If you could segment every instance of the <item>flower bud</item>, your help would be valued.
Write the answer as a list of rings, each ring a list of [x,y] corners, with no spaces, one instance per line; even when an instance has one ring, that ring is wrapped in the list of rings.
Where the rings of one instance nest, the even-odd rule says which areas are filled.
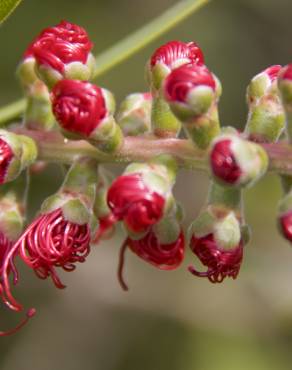
[[[117,121],[122,130],[123,134],[126,136],[134,136],[150,132],[151,124],[151,117],[152,95],[149,93],[135,93],[127,96],[121,104],[116,116]]]
[[[190,64],[181,66],[171,72],[166,79],[164,85],[164,95],[172,111],[178,119],[182,121],[187,134],[199,148],[206,149],[214,138],[219,134],[220,129],[217,106],[217,100],[221,93],[221,86],[219,81],[206,67],[201,65]]]
[[[52,129],[55,125],[55,121],[51,106],[50,95],[48,90],[45,84],[42,81],[38,80],[33,84],[32,84],[27,92],[27,105],[24,114],[24,122],[26,127],[33,130],[43,130],[47,131]]]
[[[186,121],[205,113],[209,110],[215,99],[215,90],[216,84],[212,75],[206,67],[202,65],[192,65],[183,65],[173,70],[166,79],[164,85],[164,95],[166,100],[175,114],[183,121]]]
[[[59,81],[64,78],[83,80],[89,80],[94,72],[95,64],[94,58],[90,52],[93,45],[84,29],[79,26],[62,20],[58,25],[44,29],[32,43],[29,48],[29,54],[33,55],[36,61],[36,71],[40,78],[51,88]]]
[[[251,186],[266,172],[268,164],[268,156],[262,147],[256,144],[243,139],[235,135],[230,135],[222,135],[213,142],[210,152],[210,167],[213,175],[216,180],[226,185],[239,186]]]
[[[36,160],[37,154],[37,149],[34,141],[30,138],[22,135],[18,135],[4,130],[0,130],[0,151],[1,155],[0,166],[0,184],[6,183],[11,181],[18,177],[22,170],[26,168]]]
[[[226,209],[224,213],[220,210],[216,212],[216,208],[208,207],[193,223],[190,228],[190,238],[191,236],[190,246],[193,252],[198,258],[204,266],[208,268],[206,272],[200,272],[194,267],[190,265],[189,270],[193,275],[201,277],[206,277],[213,283],[220,283],[227,277],[237,278],[243,257],[243,242],[241,232],[241,225],[234,211]]]
[[[277,141],[284,129],[285,125],[285,117],[283,107],[278,93],[277,82],[277,77],[281,68],[281,65],[274,65],[264,70],[253,78],[247,90],[247,98],[249,109],[248,119],[245,132],[250,140],[257,142],[273,142]]]
[[[259,99],[268,94],[275,93],[277,88],[276,84],[278,75],[281,69],[281,65],[274,65],[267,68],[263,71],[256,75],[251,81],[247,89],[246,95],[247,103],[251,107],[257,103]]]
[[[108,204],[116,218],[119,220],[123,220],[127,228],[134,232],[138,233],[147,231],[150,227],[162,218],[165,201],[163,194],[160,194],[147,186],[143,180],[142,174],[134,174],[124,175],[117,178],[113,183],[108,192]]]
[[[192,42],[186,43],[179,41],[171,41],[161,46],[155,51],[150,59],[148,68],[150,77],[149,78],[152,84],[155,89],[159,89],[164,79],[168,74],[172,70],[184,64],[204,64],[204,57],[202,52],[200,48],[196,43]]]
[[[102,150],[110,152],[117,150],[120,146],[122,142],[122,134],[120,129],[117,125],[112,115],[113,111],[113,97],[108,91],[88,82],[73,80],[62,80],[56,84],[51,95],[53,112],[58,122],[64,131],[65,135],[76,139],[84,138],[95,144]]]
[[[173,197],[171,191],[175,176],[175,169],[168,168],[163,164],[154,163],[144,164],[135,163],[128,166],[125,172],[114,181],[109,189],[107,197],[108,204],[117,220],[123,220],[125,226],[129,233],[140,234],[148,232],[151,226],[157,223],[169,210],[173,208]]]

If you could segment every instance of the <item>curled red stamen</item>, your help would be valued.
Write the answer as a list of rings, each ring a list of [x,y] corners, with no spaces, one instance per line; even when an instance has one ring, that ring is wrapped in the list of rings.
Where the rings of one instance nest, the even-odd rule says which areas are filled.
[[[213,283],[221,283],[227,276],[236,279],[239,272],[243,256],[243,246],[241,241],[237,247],[228,250],[224,250],[218,247],[214,239],[213,234],[209,234],[203,237],[198,238],[193,235],[191,242],[191,249],[203,264],[208,267],[207,272],[198,272],[193,266],[189,266],[188,269],[193,275],[200,277],[206,277]]]
[[[25,318],[15,327],[6,331],[0,331],[0,336],[8,336],[14,334],[18,331],[25,325],[26,325],[31,318],[36,314],[36,310],[34,308],[30,308],[27,312]]]
[[[9,267],[14,257],[18,254],[27,265],[33,269],[39,278],[46,279],[50,275],[56,287],[61,289],[65,287],[60,280],[55,267],[60,267],[67,271],[74,271],[76,262],[84,262],[90,251],[90,229],[88,224],[80,225],[65,220],[61,209],[57,209],[52,212],[40,215],[27,229],[13,246],[5,257],[3,265],[2,277],[3,285],[2,298],[5,304],[10,308],[17,311],[22,310],[22,305],[15,300],[11,293],[9,278]]]

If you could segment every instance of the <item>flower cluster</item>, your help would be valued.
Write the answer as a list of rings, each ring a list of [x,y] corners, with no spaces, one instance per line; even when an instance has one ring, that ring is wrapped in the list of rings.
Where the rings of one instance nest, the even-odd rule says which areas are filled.
[[[157,48],[146,63],[148,90],[127,95],[116,110],[115,98],[110,91],[93,83],[95,60],[91,53],[93,45],[83,27],[62,20],[58,25],[44,29],[32,42],[24,54],[17,71],[27,102],[22,123],[0,132],[0,296],[7,307],[19,313],[24,306],[15,298],[12,286],[16,286],[19,280],[19,273],[15,262],[17,258],[33,270],[40,279],[50,278],[58,289],[66,288],[59,275],[59,271],[72,271],[89,258],[92,245],[110,237],[120,224],[125,235],[120,251],[117,273],[121,288],[128,290],[124,277],[125,252],[129,250],[143,261],[160,270],[175,270],[183,263],[187,244],[197,260],[187,270],[194,276],[207,278],[211,283],[220,283],[226,278],[234,279],[238,276],[249,237],[249,228],[245,221],[242,203],[242,189],[251,186],[263,176],[269,167],[269,159],[265,148],[280,139],[285,127],[288,140],[292,143],[292,65],[284,66],[274,65],[257,74],[251,81],[247,89],[248,118],[243,133],[229,127],[221,128],[218,111],[221,86],[219,79],[206,66],[203,52],[195,42],[171,41]],[[195,163],[190,154],[197,153],[200,163],[211,174],[206,202],[189,227],[187,237],[184,230],[183,209],[175,197],[174,190],[179,167]],[[69,167],[59,190],[44,201],[39,212],[25,228],[27,186],[32,166],[38,166],[39,161],[57,161]],[[292,243],[292,178],[282,177],[285,194],[278,207],[278,224],[280,233]],[[106,162],[128,163],[125,169],[117,178],[106,169]],[[35,308],[27,310],[26,316],[14,329],[0,332],[0,336],[12,334],[22,327],[35,313]],[[187,140],[177,139],[184,134]],[[156,156],[151,155],[154,146]],[[200,262],[204,267],[195,267]]]

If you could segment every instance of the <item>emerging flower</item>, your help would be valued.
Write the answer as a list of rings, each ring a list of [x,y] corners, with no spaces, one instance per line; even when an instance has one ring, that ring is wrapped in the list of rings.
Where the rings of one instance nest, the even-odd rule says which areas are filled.
[[[91,76],[93,65],[93,57],[90,52],[93,46],[92,42],[90,41],[86,32],[83,28],[79,26],[62,20],[58,25],[44,29],[30,45],[24,55],[24,59],[34,57],[36,61],[37,70],[41,78],[51,87],[59,80],[63,78],[75,78],[83,80],[87,80]]]
[[[125,255],[125,252],[128,247],[139,257],[156,267],[162,270],[174,270],[180,265],[184,257],[184,235],[182,230],[181,230],[177,239],[173,243],[164,244],[160,242],[154,231],[150,230],[143,238],[136,240],[129,237],[124,241],[120,251],[120,257],[118,273],[119,282],[124,290],[128,290],[128,287],[123,278],[123,271]]]
[[[280,228],[283,235],[289,242],[292,242],[292,211],[288,211],[286,212],[280,216],[279,220],[280,224]]]
[[[244,186],[251,185],[261,177],[266,171],[268,163],[267,155],[263,149],[257,144],[246,141],[235,135],[223,135],[215,140],[211,149],[210,158],[210,164],[213,175],[219,181],[227,185]]]
[[[81,135],[88,136],[93,132],[105,117],[107,114],[106,102],[101,88],[88,82],[73,80],[62,80],[56,84],[51,95],[53,112],[57,120],[63,129],[69,132],[76,133]]]
[[[123,220],[128,229],[137,233],[148,231],[150,227],[159,221],[162,218],[165,201],[164,197],[155,191],[153,191],[144,183],[142,174],[134,173],[133,174],[123,175],[117,178],[110,187],[107,197],[109,206],[117,220]]]
[[[173,69],[177,67],[182,64],[194,63],[199,64],[204,64],[204,56],[202,51],[198,45],[194,42],[185,43],[180,41],[171,41],[159,47],[153,54],[150,61],[151,68],[158,64],[163,64],[169,68],[169,69]]]
[[[200,277],[207,277],[212,283],[220,283],[227,277],[236,278],[240,268],[243,256],[243,241],[241,225],[234,212],[225,210],[224,212],[221,210],[217,211],[210,207],[197,218],[192,225],[191,230],[191,237],[190,246],[193,252],[198,258],[204,266],[208,268],[206,272],[198,272],[193,266],[189,266],[188,270],[194,275]]]
[[[90,251],[90,228],[88,224],[76,224],[66,220],[60,207],[49,213],[45,213],[36,218],[26,230],[5,256],[2,273],[2,278],[3,288],[2,297],[7,306],[16,311],[20,311],[22,307],[14,298],[11,293],[9,279],[9,267],[17,254],[24,262],[35,271],[36,275],[42,279],[46,279],[50,275],[56,287],[61,289],[65,287],[60,280],[55,267],[60,267],[67,271],[72,271],[76,268],[75,264],[78,262],[84,262]]]
[[[208,267],[207,272],[198,272],[193,266],[189,266],[189,271],[194,275],[200,277],[206,277],[213,283],[220,283],[227,277],[236,278],[239,272],[243,256],[243,246],[241,241],[235,248],[227,250],[220,248],[215,240],[213,234],[209,234],[203,237],[197,237],[193,234],[191,241],[191,248],[194,253],[199,259],[203,265]]]

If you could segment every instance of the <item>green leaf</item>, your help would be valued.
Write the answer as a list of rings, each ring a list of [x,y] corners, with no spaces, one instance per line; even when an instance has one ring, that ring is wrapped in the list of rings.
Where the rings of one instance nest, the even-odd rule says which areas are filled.
[[[12,13],[19,4],[22,1],[20,0],[0,0],[0,24]]]

